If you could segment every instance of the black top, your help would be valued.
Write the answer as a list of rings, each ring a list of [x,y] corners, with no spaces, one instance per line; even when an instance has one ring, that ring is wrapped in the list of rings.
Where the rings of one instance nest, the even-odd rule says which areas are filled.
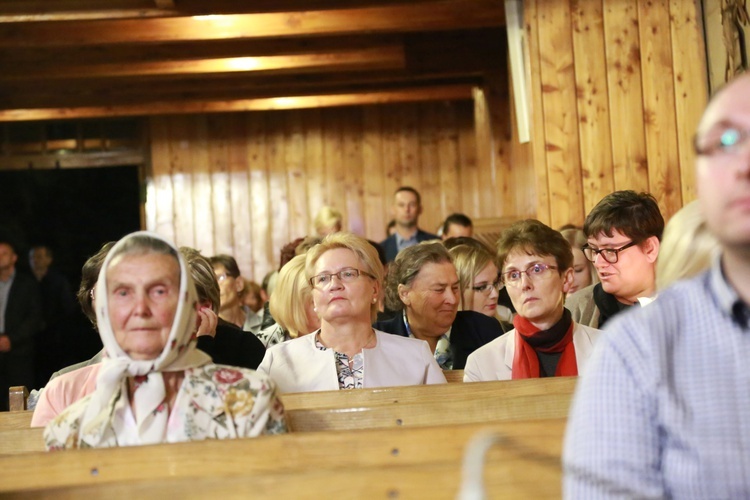
[[[478,348],[501,336],[504,332],[500,323],[494,318],[472,311],[459,311],[451,327],[450,341],[453,354],[453,369],[464,369],[468,355]],[[408,333],[404,324],[402,314],[399,314],[388,320],[377,322],[372,326],[376,329],[393,334],[408,337]]]
[[[229,365],[252,369],[257,369],[263,359],[266,349],[260,340],[251,332],[245,332],[238,327],[219,318],[215,338],[207,335],[197,337],[197,348],[209,355],[215,364]]]

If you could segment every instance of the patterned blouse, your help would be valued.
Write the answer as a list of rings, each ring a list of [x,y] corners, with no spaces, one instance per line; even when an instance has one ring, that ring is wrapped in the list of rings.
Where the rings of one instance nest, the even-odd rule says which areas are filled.
[[[364,358],[361,350],[350,359],[345,353],[334,352],[340,389],[358,389],[363,388],[364,370]],[[323,345],[319,337],[319,333],[316,333],[315,342],[318,349],[322,351],[330,349]]]
[[[282,326],[277,323],[273,324],[255,333],[257,337],[267,349],[274,345],[284,342],[291,339],[289,332],[285,330]]]
[[[209,364],[201,367],[187,369],[169,417],[163,442],[176,442],[209,439],[224,439],[283,433],[287,431],[283,407],[277,395],[275,384],[265,375],[251,370],[220,365]],[[80,423],[91,395],[76,401],[45,427],[44,437],[48,450],[77,448],[106,447],[141,444],[130,432],[132,426],[127,424],[132,418],[125,386],[114,395],[110,407],[112,412],[109,419],[100,420],[101,424],[82,429]],[[163,403],[156,411],[170,411]]]

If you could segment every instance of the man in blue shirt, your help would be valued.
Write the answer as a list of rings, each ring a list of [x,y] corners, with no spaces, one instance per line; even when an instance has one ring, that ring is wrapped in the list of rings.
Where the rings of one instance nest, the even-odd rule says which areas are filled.
[[[403,186],[397,189],[394,196],[394,204],[392,210],[396,226],[395,232],[380,243],[386,254],[386,262],[392,262],[400,251],[421,242],[440,238],[436,235],[418,229],[418,217],[422,213],[421,196],[415,188]]]
[[[574,498],[750,498],[750,373],[746,367],[750,358],[750,144],[750,73],[734,80],[716,94],[707,107],[696,134],[697,182],[700,204],[708,227],[721,243],[721,253],[707,272],[666,289],[653,304],[620,314],[609,323],[579,384],[571,411],[564,449],[565,497]]]

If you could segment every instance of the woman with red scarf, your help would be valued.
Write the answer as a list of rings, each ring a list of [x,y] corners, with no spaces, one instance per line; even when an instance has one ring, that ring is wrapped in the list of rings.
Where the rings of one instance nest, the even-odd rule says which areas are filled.
[[[570,244],[559,232],[536,220],[529,219],[515,223],[504,231],[497,244],[498,249],[497,260],[500,265],[502,279],[517,313],[513,321],[514,329],[473,352],[466,361],[464,382],[532,378],[555,376],[576,376],[584,369],[600,331],[574,322],[569,311],[564,308],[565,296],[573,284],[573,256]]]

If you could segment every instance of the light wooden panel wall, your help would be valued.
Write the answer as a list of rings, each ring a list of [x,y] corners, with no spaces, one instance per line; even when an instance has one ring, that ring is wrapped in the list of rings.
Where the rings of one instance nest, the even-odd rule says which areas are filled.
[[[227,114],[166,116],[150,118],[152,154],[146,206],[147,228],[173,239],[177,244],[198,247],[204,254],[229,253],[236,257],[244,275],[260,281],[265,273],[278,265],[279,248],[295,238],[313,233],[312,220],[322,206],[328,204],[344,212],[346,229],[377,241],[384,239],[394,190],[401,185],[412,185],[421,192],[425,210],[419,225],[433,232],[446,215],[457,210],[473,217],[493,217],[523,213],[524,201],[533,198],[533,184],[527,182],[524,189],[508,189],[504,184],[510,137],[509,124],[494,134],[495,158],[479,162],[473,102],[460,101]],[[496,98],[493,112],[508,117],[508,99]]]
[[[531,82],[533,135],[532,147],[538,217],[554,227],[567,223],[581,224],[586,214],[602,197],[614,190],[629,189],[651,192],[657,199],[666,219],[695,196],[691,138],[707,99],[706,63],[701,20],[700,2],[695,0],[528,0],[524,2]]]

